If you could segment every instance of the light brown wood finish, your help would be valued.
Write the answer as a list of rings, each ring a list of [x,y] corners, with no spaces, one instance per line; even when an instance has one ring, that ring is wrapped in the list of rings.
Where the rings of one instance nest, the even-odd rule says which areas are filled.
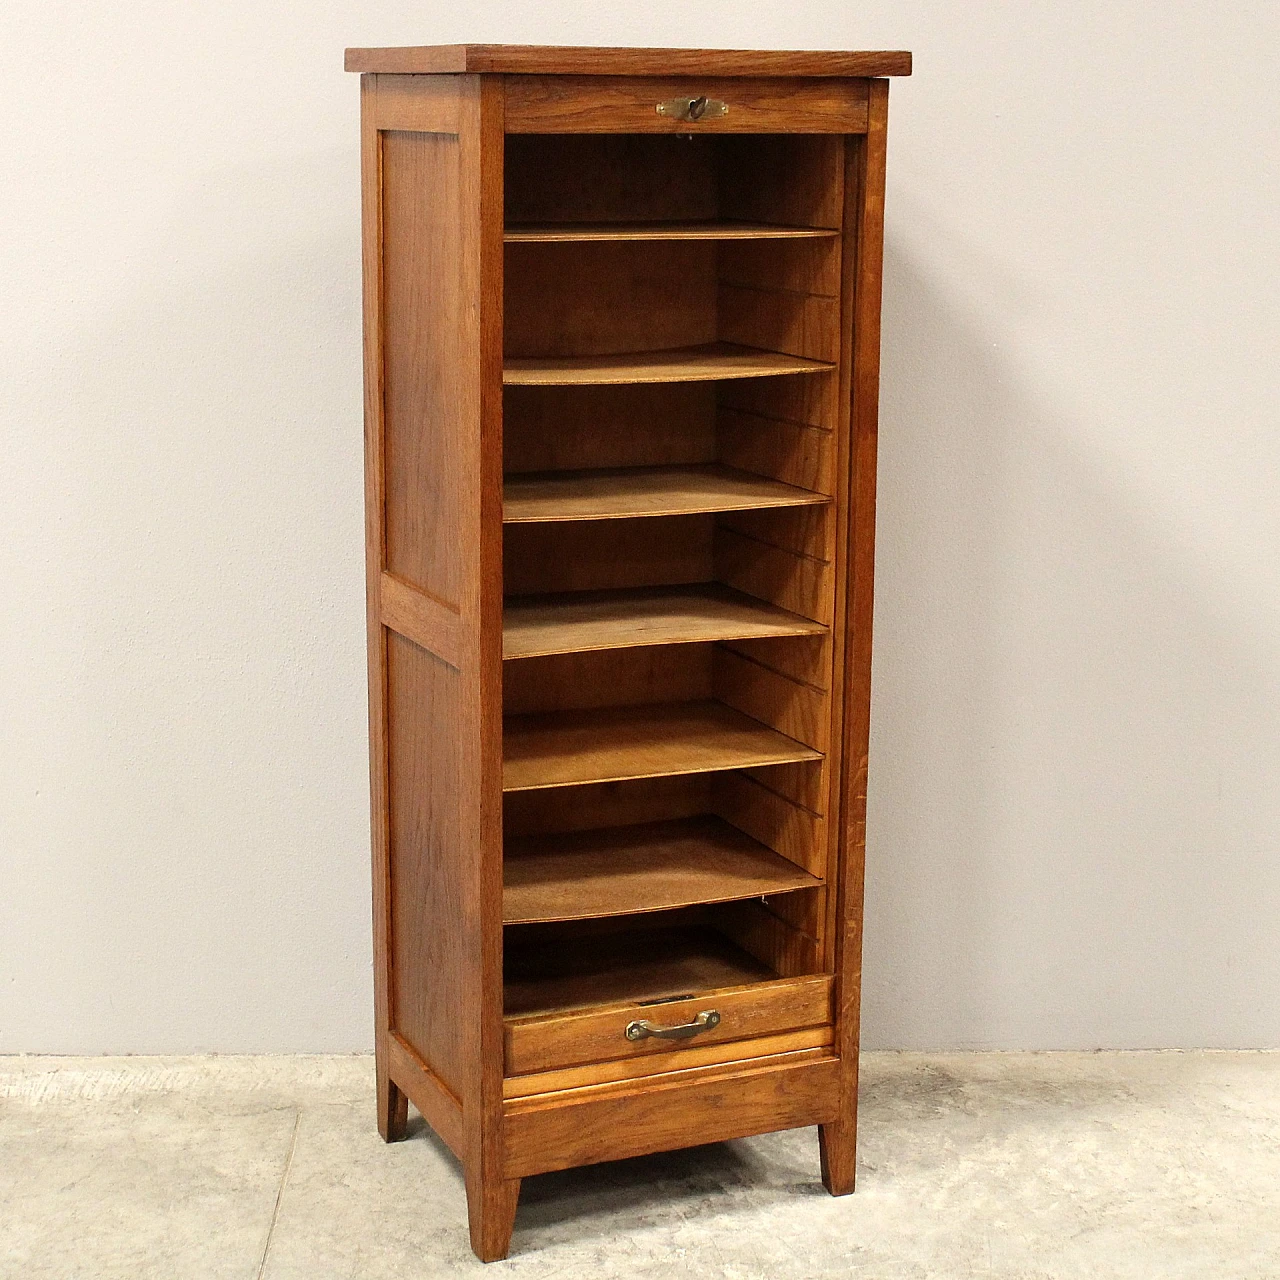
[[[714,579],[714,517],[706,514],[672,516],[662,520],[620,519],[594,522],[584,527],[566,522],[517,523],[505,527],[505,587],[508,595],[517,596],[563,592],[702,583]]]
[[[508,791],[739,768],[821,758],[818,752],[718,702],[709,702],[509,717],[505,731],[504,789]]]
[[[711,800],[711,775],[678,775],[661,778],[575,787],[572,806],[563,805],[564,794],[554,789],[509,793],[504,796],[506,838],[509,843],[526,836],[589,830],[690,817],[715,812]]]
[[[715,422],[718,385],[713,382],[581,386],[507,386],[504,391],[504,464],[509,480],[519,473],[712,464],[716,459]]]
[[[504,522],[511,523],[646,517],[821,504],[829,501],[828,496],[756,474],[717,464],[698,466],[641,467],[508,476],[504,492]]]
[[[376,78],[365,84],[367,420],[376,443],[370,461],[370,604],[379,610],[378,662],[371,740],[374,763],[375,845],[379,984],[377,1040],[387,1064],[388,1088],[380,1091],[380,1122],[391,1137],[403,1130],[403,1094],[415,1094],[464,1160],[473,1247],[482,1258],[505,1254],[514,1194],[503,1172],[501,1040],[501,513],[502,93],[477,79],[401,80],[380,86]],[[429,1083],[461,1102],[460,1135],[449,1112]],[[478,1010],[475,1018],[457,1019],[459,1006]],[[455,537],[463,525],[477,530],[471,538]],[[462,360],[462,350],[480,352],[479,360]]]
[[[855,1183],[866,802],[871,676],[876,477],[888,80],[872,80],[870,87],[870,121],[868,134],[851,153],[848,178],[850,231],[855,235],[852,289],[851,351],[845,365],[850,384],[849,563],[845,621],[843,741],[841,751],[840,837],[843,848],[835,905],[836,1045],[841,1071],[841,1104],[837,1118],[820,1129],[821,1162],[824,1182],[833,1196],[852,1192]]]
[[[461,110],[461,79],[457,76],[437,76],[428,81],[414,75],[380,75],[363,83],[370,92],[366,117],[374,130],[380,132],[395,131],[419,134],[457,136],[460,128]]]
[[[509,982],[508,1005],[517,1007],[506,1019],[506,1056],[508,1076],[622,1058],[635,1059],[799,1029],[830,1025],[831,980],[823,975],[779,980],[720,936],[692,929],[640,932],[645,950],[621,945],[616,934],[580,944],[582,954],[557,971]],[[659,1025],[684,1024],[709,1007],[721,1013],[721,1023],[682,1043],[654,1037],[630,1042],[624,1030],[633,1019],[647,1019]],[[573,1008],[593,970],[619,997]],[[519,1015],[520,1005],[563,1003],[564,1010]]]
[[[620,77],[609,78],[558,76],[506,76],[506,120],[510,133],[600,133],[694,135],[729,133],[833,134],[862,132],[867,126],[866,81],[840,78],[805,79],[785,78],[729,79],[703,76],[696,78]],[[658,105],[679,98],[693,99],[704,96],[727,104],[726,114],[708,114],[695,121],[657,111]]]
[[[717,140],[709,136],[679,138],[670,134],[511,134],[507,140],[507,187],[506,214],[508,223],[561,223],[710,222],[720,217],[715,151]]]
[[[402,1092],[408,1096],[431,1127],[461,1160],[465,1154],[461,1101],[449,1091],[421,1057],[395,1032],[390,1035],[389,1050],[390,1071]]]
[[[752,836],[795,864],[821,877],[826,869],[823,818],[759,782],[743,771],[714,776],[711,787],[710,809],[733,823],[735,827]]]
[[[505,858],[504,919],[508,924],[644,913],[699,903],[713,903],[819,886],[820,881],[721,819],[706,816],[575,833],[508,840]]]
[[[505,610],[504,655],[507,660],[560,653],[650,645],[692,643],[821,633],[824,625],[714,582],[691,586],[581,593],[508,599]]]
[[[508,358],[502,375],[505,384],[519,386],[560,386],[700,381],[825,373],[836,367],[830,363],[784,355],[728,343],[716,342],[685,348],[573,357]]]
[[[767,1065],[779,1055],[828,1048],[832,1041],[832,1028],[827,1025],[711,1045],[686,1045],[666,1053],[654,1053],[639,1059],[615,1059],[578,1066],[508,1077],[504,1083],[504,1096],[507,1100],[645,1077],[656,1080],[696,1068],[749,1060],[759,1065]]]
[[[651,352],[716,341],[716,246],[713,241],[687,240],[559,242],[544,244],[515,242],[506,244],[507,298],[505,312],[504,345],[509,364],[516,358],[577,358],[622,352]]]
[[[478,820],[473,895],[470,900],[474,954],[478,957],[462,1007],[476,1010],[476,1015],[464,1020],[472,1037],[474,1093],[466,1113],[468,1207],[472,1248],[484,1261],[506,1257],[519,1193],[519,1180],[500,1177],[505,1163],[501,1061],[502,1025],[500,1006],[503,977],[502,912],[502,641],[503,543],[501,518],[503,401],[502,396],[504,145],[503,93],[497,81],[481,77],[469,80],[469,163],[464,170],[464,206],[476,211],[463,244],[475,271],[477,361],[464,362],[472,372],[476,429],[468,437],[470,466],[463,473],[475,497],[470,525],[479,535],[462,539],[473,556],[468,599],[474,621],[474,679],[470,686],[479,734],[466,745],[474,752],[474,792],[468,797]]]
[[[432,325],[433,318],[455,315],[462,286],[461,231],[457,215],[462,179],[462,145],[455,134],[396,131],[380,133],[383,161],[381,219],[384,328],[382,364],[384,431],[383,455],[386,570],[446,606],[458,608],[466,571],[451,534],[461,519],[465,497],[455,480],[465,456],[459,409],[466,393],[459,324]]]
[[[460,616],[456,609],[449,608],[391,574],[383,572],[381,576],[380,611],[382,624],[413,642],[455,669],[460,666]]]
[[[811,1050],[768,1061],[762,1067],[748,1062],[688,1072],[688,1078],[628,1081],[509,1101],[505,1108],[508,1176],[515,1177],[778,1130],[829,1122],[837,1116],[838,1061]]]
[[[383,71],[362,81],[367,548],[378,1122],[385,1138],[403,1137],[410,1098],[462,1160],[474,1251],[485,1260],[505,1256],[523,1174],[789,1125],[820,1124],[823,1177],[833,1194],[853,1187],[886,85],[867,76],[910,69],[902,56],[473,48],[352,52],[353,63]],[[724,1004],[725,1026],[688,1044],[625,1041],[619,1016],[686,1017],[708,993]],[[658,97],[703,94],[729,102],[729,114],[693,124],[657,114]],[[603,597],[526,601],[525,594],[597,592]],[[537,126],[579,130],[558,135],[512,132]]]
[[[664,1002],[694,992],[708,992],[771,980],[778,976],[704,921],[700,912],[663,914],[638,930],[623,921],[586,921],[508,930],[505,970],[505,1000],[508,1071],[517,1072],[613,1055],[582,1047],[582,1028],[598,1015],[605,1019],[600,1033],[618,1053],[644,1052],[625,1040],[615,1043],[617,1007]],[[525,1023],[528,1015],[561,1014],[572,1011],[570,1021]],[[556,1045],[530,1059],[523,1049],[512,1050],[513,1036],[517,1045]]]
[[[810,135],[722,135],[714,141],[719,214],[725,217],[783,224],[840,229],[843,210],[837,166],[843,157],[844,139],[841,135],[814,134]]]
[[[628,223],[561,223],[508,225],[503,236],[508,243],[550,243],[606,241],[694,240],[735,241],[833,237],[839,233],[834,229],[729,221],[651,221]]]
[[[625,47],[596,47],[470,44],[383,48],[347,48],[344,69],[354,72],[389,72],[427,74],[472,72],[476,73],[609,76],[632,75],[709,74],[724,76],[868,77],[910,75],[912,56],[909,52],[719,50]]]
[[[504,664],[504,701],[509,715],[565,711],[580,711],[652,704],[679,704],[711,699],[717,647],[712,645],[644,646],[636,649],[598,650],[528,659]],[[588,802],[585,796],[572,796],[573,806]],[[699,775],[686,775],[692,784]]]
[[[382,146],[374,115],[375,83],[370,77],[361,81],[361,141],[363,281],[364,451],[367,645],[369,724],[377,1121],[381,1136],[388,1142],[405,1138],[408,1097],[391,1078],[391,957],[390,852],[387,769],[387,638],[381,619],[380,582],[385,562],[385,535],[383,462],[384,438],[382,342],[381,233]]]

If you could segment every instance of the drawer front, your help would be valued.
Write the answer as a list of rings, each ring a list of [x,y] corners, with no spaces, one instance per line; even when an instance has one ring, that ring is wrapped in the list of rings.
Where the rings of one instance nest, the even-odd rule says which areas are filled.
[[[522,1099],[504,1106],[504,1173],[509,1180],[538,1173],[779,1130],[833,1122],[841,1113],[841,1063],[832,1056],[752,1064],[707,1076],[697,1073],[635,1086],[575,1090],[545,1098]]]
[[[671,1063],[681,1051],[831,1024],[831,977],[814,976],[728,988],[657,1002],[623,1004],[506,1020],[504,1033],[505,1071],[508,1077],[598,1062],[663,1055],[664,1062]],[[714,1011],[718,1020],[687,1038],[674,1039],[651,1035],[636,1039],[628,1038],[627,1029],[633,1023],[643,1021],[658,1029],[695,1023],[699,1015]]]
[[[511,133],[861,133],[868,128],[868,81],[860,79],[637,78],[627,77],[510,76],[505,77],[505,131]],[[696,121],[672,112],[672,103],[707,98],[706,111]]]

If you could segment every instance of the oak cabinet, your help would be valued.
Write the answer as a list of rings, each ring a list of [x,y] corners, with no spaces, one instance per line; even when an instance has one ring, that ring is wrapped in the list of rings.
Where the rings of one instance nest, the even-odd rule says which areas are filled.
[[[521,1178],[538,1172],[790,1127],[819,1125],[822,1178],[833,1195],[852,1191],[854,1171],[887,78],[910,72],[909,54],[462,47],[347,51],[347,68],[361,72],[369,665],[379,1127],[388,1141],[404,1136],[409,1099],[464,1165],[473,1249],[485,1260],[506,1256]]]

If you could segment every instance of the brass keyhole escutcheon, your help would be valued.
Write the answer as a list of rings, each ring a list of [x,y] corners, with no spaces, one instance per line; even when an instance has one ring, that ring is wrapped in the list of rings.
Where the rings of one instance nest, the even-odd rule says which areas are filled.
[[[728,114],[728,105],[723,101],[702,95],[692,98],[675,98],[656,104],[657,114],[680,120],[695,122],[720,118]]]

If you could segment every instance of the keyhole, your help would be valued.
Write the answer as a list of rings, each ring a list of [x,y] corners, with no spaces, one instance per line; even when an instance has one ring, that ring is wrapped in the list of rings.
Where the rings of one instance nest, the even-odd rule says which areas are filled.
[[[708,98],[704,95],[690,101],[687,113],[687,117],[691,120],[699,120],[706,111]]]

